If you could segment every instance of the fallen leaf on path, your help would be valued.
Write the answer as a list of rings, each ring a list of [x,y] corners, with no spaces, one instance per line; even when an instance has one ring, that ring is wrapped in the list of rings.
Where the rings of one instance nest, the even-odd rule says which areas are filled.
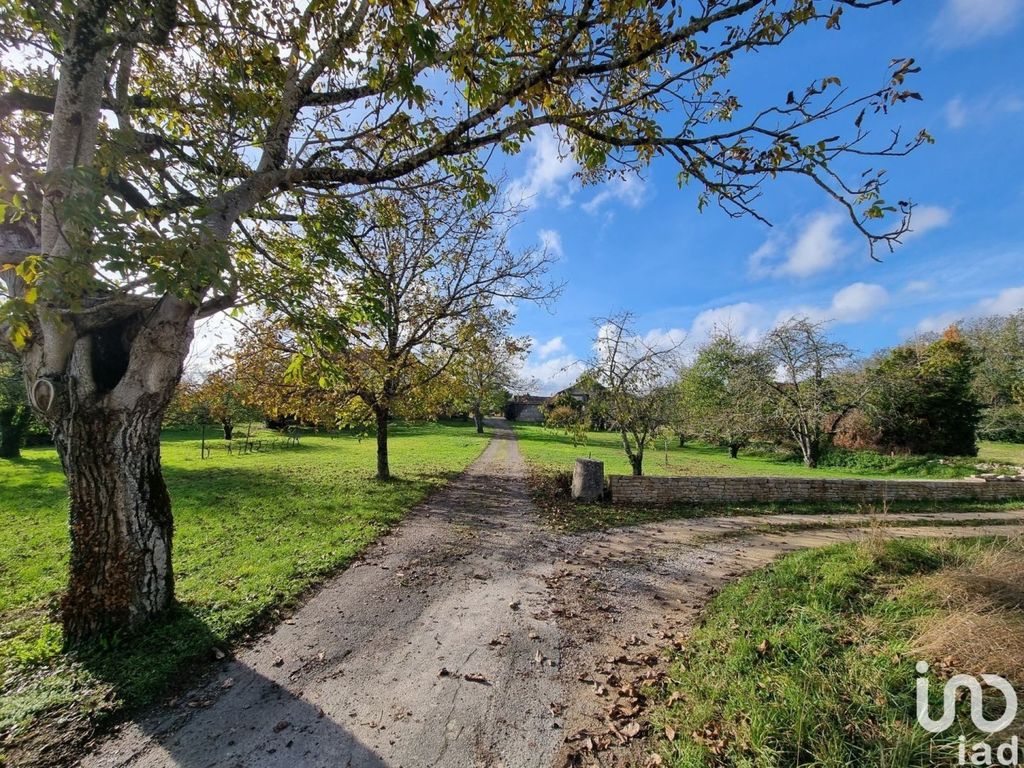
[[[462,676],[466,681],[489,685],[487,678],[483,675],[475,673],[467,673]]]
[[[279,733],[286,729],[290,726],[290,722],[285,720],[281,720],[275,725],[273,729],[274,733]]]

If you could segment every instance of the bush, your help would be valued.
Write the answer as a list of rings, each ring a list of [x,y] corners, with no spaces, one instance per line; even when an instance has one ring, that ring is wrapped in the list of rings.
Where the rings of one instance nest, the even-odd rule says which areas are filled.
[[[575,425],[581,417],[579,413],[568,405],[557,405],[547,410],[545,420],[545,425],[549,427],[560,428],[568,428]]]
[[[878,431],[881,445],[918,454],[935,454],[951,456],[977,455],[976,436],[982,408],[973,387],[977,358],[954,326],[939,339],[927,346],[909,345],[892,349],[869,373],[873,385],[865,409],[872,427]]]

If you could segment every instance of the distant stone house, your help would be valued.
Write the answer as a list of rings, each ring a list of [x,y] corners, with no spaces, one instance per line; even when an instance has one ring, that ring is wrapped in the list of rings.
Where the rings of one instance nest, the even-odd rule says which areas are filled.
[[[507,420],[529,423],[542,423],[545,417],[541,407],[548,401],[548,397],[528,395],[513,396],[506,404],[504,415]]]

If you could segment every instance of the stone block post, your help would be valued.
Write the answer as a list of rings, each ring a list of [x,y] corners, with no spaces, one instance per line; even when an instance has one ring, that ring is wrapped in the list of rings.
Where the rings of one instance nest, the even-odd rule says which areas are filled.
[[[603,462],[590,459],[577,458],[575,463],[572,481],[572,498],[586,502],[598,501],[602,496],[604,488],[604,475]]]

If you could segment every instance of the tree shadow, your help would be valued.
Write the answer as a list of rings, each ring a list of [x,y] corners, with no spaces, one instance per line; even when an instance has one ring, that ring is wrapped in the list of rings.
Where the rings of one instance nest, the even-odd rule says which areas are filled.
[[[125,704],[116,719],[134,718],[134,722],[118,739],[127,738],[133,741],[127,755],[116,740],[100,746],[99,753],[85,759],[84,765],[169,765],[191,768],[218,766],[263,766],[267,768],[298,768],[343,765],[383,768],[385,762],[370,748],[313,704],[239,660],[213,661],[221,642],[200,617],[185,606],[176,606],[167,616],[134,635],[108,638],[71,654],[97,678],[108,684]],[[169,692],[174,696],[163,705],[150,704]]]

